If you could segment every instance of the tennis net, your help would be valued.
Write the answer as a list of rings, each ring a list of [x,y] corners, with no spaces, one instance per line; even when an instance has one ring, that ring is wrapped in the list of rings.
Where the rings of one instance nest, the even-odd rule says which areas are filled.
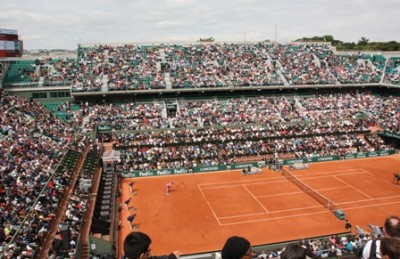
[[[287,179],[295,184],[305,192],[320,203],[321,204],[327,209],[333,212],[337,209],[337,208],[336,204],[321,194],[317,191],[313,189],[305,183],[295,176],[289,171],[284,168],[282,168],[282,175],[284,175]]]

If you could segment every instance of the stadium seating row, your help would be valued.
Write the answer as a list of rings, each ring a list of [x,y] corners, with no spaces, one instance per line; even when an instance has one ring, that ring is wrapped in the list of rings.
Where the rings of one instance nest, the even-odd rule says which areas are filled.
[[[186,46],[176,45],[169,46],[165,45],[144,46],[128,45],[114,46],[102,45],[94,47],[82,47],[78,50],[77,59],[48,59],[44,61],[11,61],[3,82],[4,87],[33,86],[70,86],[73,92],[163,89],[244,87],[253,86],[261,87],[276,86],[292,87],[299,85],[351,84],[380,83],[399,84],[400,67],[399,63],[400,57],[386,57],[380,54],[363,54],[343,55],[333,52],[330,46],[325,44],[311,45],[294,43],[290,44],[259,43],[249,44],[195,44]]]

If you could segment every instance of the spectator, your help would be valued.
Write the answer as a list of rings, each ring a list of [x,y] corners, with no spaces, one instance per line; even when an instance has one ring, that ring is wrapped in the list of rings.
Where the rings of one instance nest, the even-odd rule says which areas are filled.
[[[299,244],[288,244],[282,252],[280,256],[281,259],[305,259],[306,257],[306,250]]]
[[[400,239],[398,238],[392,238],[384,237],[386,238],[382,238],[380,246],[380,252],[381,258],[388,259],[399,259],[400,257]]]
[[[146,234],[141,232],[132,232],[127,235],[124,241],[123,246],[124,254],[123,259],[148,259],[146,258],[153,259],[176,259],[180,257],[181,253],[180,251],[175,251],[169,255],[157,256],[151,256],[151,251],[150,244],[151,246],[151,241],[150,237]]]
[[[253,253],[252,248],[249,241],[246,239],[242,237],[236,236],[232,236],[227,239],[222,249],[221,253],[222,259],[249,259],[253,257]]]
[[[400,238],[400,218],[397,216],[391,216],[386,219],[383,227],[383,231],[384,237],[387,237]],[[381,241],[379,240],[369,240],[366,244],[363,250],[363,253],[362,258],[367,259],[374,255],[370,252],[377,254],[375,256],[378,258],[382,258],[379,252],[380,250],[380,245]],[[374,243],[375,245],[375,249],[371,249],[373,245]]]
[[[128,223],[131,229],[132,229],[132,224],[136,216],[136,213],[132,213],[134,214],[129,215],[127,218]]]
[[[257,255],[257,259],[267,259],[268,255],[267,255],[266,251],[262,250],[264,251],[261,251],[261,253]]]
[[[345,222],[345,228],[347,231],[351,231],[352,227],[351,223],[346,219]]]

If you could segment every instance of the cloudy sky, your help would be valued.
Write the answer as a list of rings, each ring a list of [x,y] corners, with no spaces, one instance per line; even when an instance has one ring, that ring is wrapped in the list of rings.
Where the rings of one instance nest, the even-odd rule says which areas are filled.
[[[0,0],[2,9],[0,17],[0,29],[16,29],[24,43],[24,49],[77,49],[77,44],[100,43],[195,41],[201,38],[214,37],[216,41],[247,41],[276,40],[285,42],[304,37],[331,35],[336,39],[348,42],[357,42],[362,36],[372,41],[400,41],[400,0],[204,0],[62,0],[12,0]]]

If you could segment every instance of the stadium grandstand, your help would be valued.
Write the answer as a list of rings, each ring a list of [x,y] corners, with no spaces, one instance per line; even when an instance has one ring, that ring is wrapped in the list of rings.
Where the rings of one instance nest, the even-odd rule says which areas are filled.
[[[122,258],[117,249],[122,245],[118,233],[121,222],[121,182],[124,178],[213,171],[236,168],[243,163],[278,171],[284,166],[314,162],[382,156],[398,153],[400,141],[400,52],[339,52],[328,43],[280,43],[267,41],[263,42],[227,43],[221,42],[110,44],[78,45],[75,53],[38,53],[31,55],[0,57],[1,117],[1,177],[0,190],[2,241],[0,255],[4,258]],[[336,258],[339,254],[356,252],[345,247],[343,236],[361,247],[367,239],[357,233],[344,231],[337,234],[335,243],[327,237],[306,236],[301,242],[315,253],[315,258]],[[337,211],[330,200],[322,196],[285,169],[282,174],[290,181],[305,189],[329,210]],[[297,240],[260,244],[255,248],[255,258],[263,253],[270,258],[277,257],[284,245]],[[218,251],[200,251],[181,258],[219,258]],[[22,43],[13,49],[22,54]]]

